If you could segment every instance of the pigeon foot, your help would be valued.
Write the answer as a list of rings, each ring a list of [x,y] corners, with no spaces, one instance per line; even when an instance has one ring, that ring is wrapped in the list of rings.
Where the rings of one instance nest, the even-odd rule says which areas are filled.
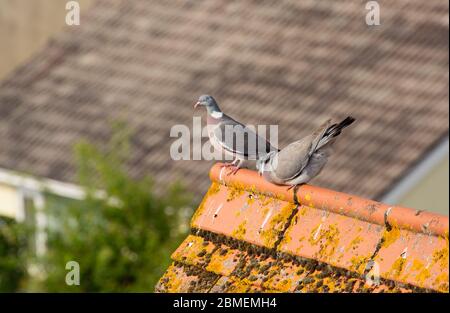
[[[235,175],[240,169],[240,167],[239,166],[235,166],[234,169],[227,175],[232,175],[230,174]]]
[[[232,163],[224,163],[226,164],[222,164],[221,167],[224,168],[234,167],[236,165]]]
[[[289,186],[287,190],[289,191],[297,186],[298,185],[293,185]]]

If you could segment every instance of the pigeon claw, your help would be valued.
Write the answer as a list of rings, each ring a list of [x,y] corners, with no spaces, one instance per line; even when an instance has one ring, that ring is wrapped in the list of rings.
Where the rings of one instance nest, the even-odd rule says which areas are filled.
[[[287,190],[289,191],[298,185],[292,185],[290,186],[289,186]]]
[[[226,164],[222,164],[221,167],[224,168],[224,167],[227,168],[236,166],[232,163],[224,163]]]
[[[240,170],[240,168],[236,166],[231,166],[235,168],[231,169],[227,175],[227,176],[234,175]]]

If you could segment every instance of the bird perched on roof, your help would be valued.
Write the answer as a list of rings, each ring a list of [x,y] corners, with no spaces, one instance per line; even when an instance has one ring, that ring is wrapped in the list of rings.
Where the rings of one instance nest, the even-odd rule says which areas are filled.
[[[265,158],[257,161],[257,168],[260,174],[268,181],[279,185],[288,185],[292,187],[308,182],[320,173],[326,164],[329,156],[332,152],[332,147],[336,137],[340,134],[343,129],[353,123],[355,119],[349,116],[339,123],[331,124],[331,119],[328,120],[311,134],[297,141],[290,144],[278,152],[271,152],[267,154]]]
[[[207,126],[209,139],[213,147],[217,150],[226,153],[224,154],[230,156],[235,160],[223,166],[230,167],[234,167],[233,174],[235,174],[244,164],[246,160],[253,160],[255,161],[267,156],[270,151],[278,151],[278,149],[274,148],[267,140],[259,136],[251,129],[222,112],[214,98],[209,95],[201,95],[193,108],[200,106],[206,107],[207,113]]]

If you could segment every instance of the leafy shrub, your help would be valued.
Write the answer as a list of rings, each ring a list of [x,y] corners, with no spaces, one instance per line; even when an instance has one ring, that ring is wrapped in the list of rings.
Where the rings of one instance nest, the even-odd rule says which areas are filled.
[[[39,261],[45,275],[37,282],[30,284],[34,290],[43,291],[123,292],[130,291],[148,292],[153,291],[153,287],[170,262],[170,254],[186,234],[187,228],[182,226],[188,224],[188,218],[192,212],[192,203],[190,195],[177,182],[160,193],[155,193],[152,181],[149,177],[138,179],[132,179],[125,168],[130,154],[128,142],[130,133],[122,126],[117,126],[110,142],[103,150],[87,142],[81,142],[76,147],[79,171],[79,181],[87,193],[86,199],[79,201],[64,201],[55,197],[47,197],[48,225],[47,253]],[[68,261],[77,261],[80,267],[80,286],[70,286],[65,283],[65,278],[68,271],[65,266]]]

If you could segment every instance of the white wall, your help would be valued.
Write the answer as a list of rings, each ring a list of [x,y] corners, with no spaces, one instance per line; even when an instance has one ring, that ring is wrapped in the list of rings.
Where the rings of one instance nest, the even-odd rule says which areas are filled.
[[[448,156],[442,160],[428,173],[420,180],[417,183],[408,193],[401,197],[398,203],[403,206],[426,210],[443,214],[449,215],[449,156]]]
[[[21,206],[21,199],[18,192],[16,188],[4,184],[0,184],[0,216],[6,216],[12,218],[16,218],[16,214],[17,214]]]

